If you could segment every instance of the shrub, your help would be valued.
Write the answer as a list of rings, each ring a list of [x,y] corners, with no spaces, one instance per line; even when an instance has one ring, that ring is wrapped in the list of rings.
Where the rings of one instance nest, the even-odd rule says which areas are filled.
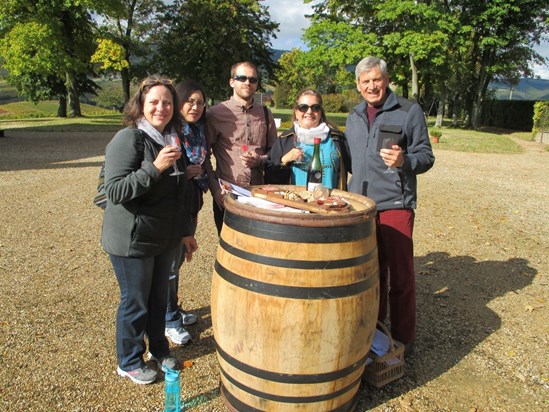
[[[345,111],[344,105],[345,97],[341,94],[328,94],[322,96],[323,100],[323,105],[326,112],[337,113]]]
[[[442,132],[441,130],[436,128],[431,128],[433,129],[430,129],[429,133],[431,137],[436,137],[440,138],[442,136]]]
[[[534,104],[533,125],[532,131],[534,138],[537,133],[543,130],[549,130],[549,101],[539,101]]]
[[[95,104],[100,107],[115,110],[122,111],[124,104],[124,97],[122,88],[119,83],[115,83],[111,85],[106,84],[97,94],[97,97],[95,97]]]
[[[347,89],[342,91],[342,95],[344,96],[343,112],[349,112],[357,105],[363,101],[362,97],[355,88],[351,89]]]

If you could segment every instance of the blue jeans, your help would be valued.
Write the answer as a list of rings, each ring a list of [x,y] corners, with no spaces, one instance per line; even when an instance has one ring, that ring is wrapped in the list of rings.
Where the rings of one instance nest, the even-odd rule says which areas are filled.
[[[175,254],[170,267],[169,275],[168,294],[165,322],[167,328],[174,328],[183,327],[178,300],[179,274],[180,268],[186,259],[184,254],[185,250],[183,243],[180,243],[175,249]],[[195,215],[193,219],[194,225],[192,230],[194,234],[196,230],[197,216]]]
[[[144,366],[143,356],[146,350],[145,336],[147,336],[149,344],[149,351],[154,357],[159,358],[169,354],[169,344],[164,334],[168,283],[168,273],[176,252],[176,248],[172,248],[157,256],[142,258],[124,257],[109,255],[120,289],[120,303],[118,309],[116,323],[116,347],[118,366],[125,371],[130,371]]]
[[[176,252],[172,261],[169,273],[166,313],[165,320],[165,326],[168,328],[176,328],[183,327],[181,315],[179,309],[178,298],[179,272],[180,268],[184,261],[184,247],[182,243],[176,248]]]

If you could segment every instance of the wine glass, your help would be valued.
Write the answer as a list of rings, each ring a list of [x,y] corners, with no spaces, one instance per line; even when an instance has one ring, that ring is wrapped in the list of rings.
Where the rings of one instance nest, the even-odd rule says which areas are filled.
[[[178,136],[174,134],[171,134],[166,137],[166,143],[177,148],[178,151],[181,151],[181,144],[180,140]],[[174,172],[170,174],[170,176],[174,176],[183,175],[184,173],[180,171],[179,170],[177,164],[177,160],[173,163],[172,167],[174,168]]]
[[[301,154],[297,161],[296,159],[293,163],[294,166],[301,166],[305,164],[304,159],[304,155],[303,148],[298,140],[297,132],[296,134],[295,132],[293,141],[294,143],[294,148],[298,149],[301,153]]]
[[[202,170],[201,174],[193,177],[193,179],[198,180],[204,177],[204,171],[202,167],[202,163],[203,164],[205,160],[206,154],[205,150],[199,145],[192,147],[192,164],[195,165],[200,165]]]
[[[395,138],[387,137],[383,139],[382,144],[382,149],[392,149],[392,145],[396,144]],[[383,172],[386,173],[396,173],[397,169],[393,167],[387,167],[387,169]]]

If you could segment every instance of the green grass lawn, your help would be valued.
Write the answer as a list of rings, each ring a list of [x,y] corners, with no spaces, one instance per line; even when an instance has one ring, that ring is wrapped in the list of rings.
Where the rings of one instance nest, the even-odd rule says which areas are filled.
[[[11,101],[20,100],[20,98],[18,95],[16,88],[12,86],[5,81],[4,80],[0,80],[0,104],[3,104]]]
[[[122,124],[122,115],[117,112],[86,104],[81,104],[81,108],[83,117],[71,118],[62,118],[56,117],[58,106],[57,101],[46,101],[35,104],[31,102],[24,101],[22,102],[14,102],[3,105],[0,105],[0,129],[22,129],[46,131],[115,131],[121,128]]]
[[[450,150],[464,152],[489,153],[522,153],[522,147],[513,140],[512,137],[524,140],[531,140],[531,133],[525,132],[497,131],[480,131],[450,128],[441,128],[442,136],[439,143],[433,143],[434,148],[444,150]]]
[[[36,104],[29,102],[13,102],[0,106],[0,130],[13,129],[21,129],[47,131],[104,131],[115,132],[122,127],[122,115],[117,112],[85,104],[81,105],[83,117],[77,118],[61,118],[55,117],[57,110],[57,102],[47,101]],[[440,142],[432,145],[438,150],[451,150],[465,152],[492,153],[520,153],[523,149],[512,138],[532,140],[532,133],[501,130],[487,130],[479,131],[454,128],[441,126],[442,135]],[[290,122],[292,115],[291,109],[277,109],[272,109],[274,117],[282,119],[282,131],[292,126]],[[347,113],[329,113],[326,117],[344,131]],[[434,123],[434,119],[429,119],[428,123],[431,128]],[[549,145],[544,145],[548,151]]]

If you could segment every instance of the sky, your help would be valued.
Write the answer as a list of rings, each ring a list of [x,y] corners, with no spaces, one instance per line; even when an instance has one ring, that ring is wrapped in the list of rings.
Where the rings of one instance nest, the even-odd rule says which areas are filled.
[[[308,27],[310,23],[304,14],[312,14],[312,8],[310,3],[306,5],[300,0],[263,0],[263,5],[268,6],[272,20],[280,24],[276,39],[272,39],[272,45],[274,49],[287,50],[294,48],[305,48],[301,38],[304,29]],[[539,75],[543,79],[549,80],[549,64],[542,66],[534,66],[535,75]],[[544,57],[549,58],[549,40],[534,48],[539,53]]]

